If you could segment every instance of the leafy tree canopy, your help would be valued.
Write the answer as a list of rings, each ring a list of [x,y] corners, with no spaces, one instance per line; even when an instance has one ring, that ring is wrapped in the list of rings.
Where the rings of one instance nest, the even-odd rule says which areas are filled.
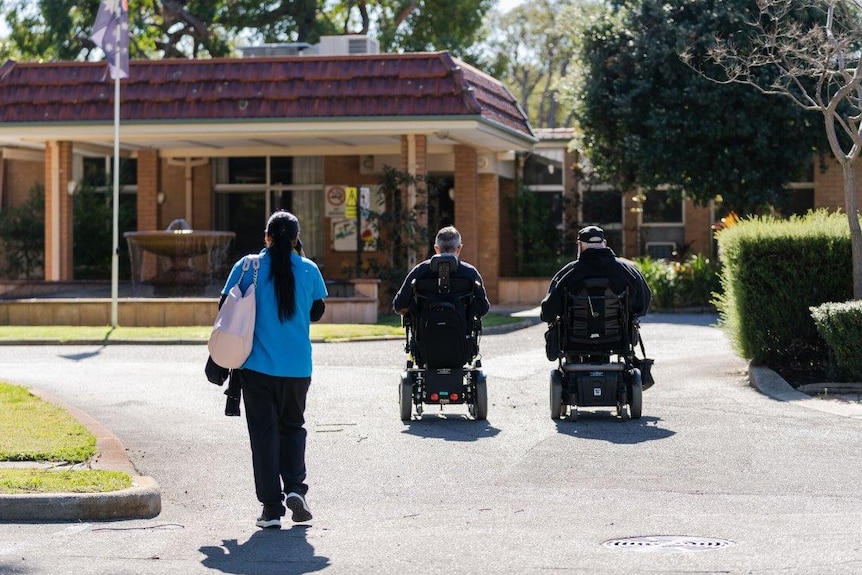
[[[253,0],[130,0],[130,38],[131,58],[190,57],[213,57],[230,55],[235,47],[248,44],[301,42],[316,43],[322,35],[348,33],[376,35],[383,51],[449,50],[457,56],[471,58],[470,48],[476,43],[484,15],[495,0],[379,0],[374,2],[351,0],[284,0],[263,3]],[[6,0],[3,4],[3,15],[10,29],[8,37],[0,42],[0,57],[30,60],[95,60],[103,56],[89,38],[100,0]]]
[[[577,66],[567,80],[579,136],[578,147],[592,163],[597,179],[616,184],[620,189],[649,191],[665,186],[702,204],[719,197],[726,208],[742,213],[758,212],[766,205],[780,205],[786,196],[786,183],[810,176],[812,154],[822,138],[815,128],[820,119],[793,106],[737,85],[720,85],[701,77],[680,60],[679,54],[697,38],[710,39],[714,34],[733,35],[738,42],[746,42],[742,20],[751,16],[756,7],[747,0],[709,0],[694,2],[686,0],[615,0],[603,11],[594,11],[587,17],[572,21],[571,33],[584,35]]]
[[[503,14],[495,11],[488,16],[483,34],[485,49],[480,60],[481,66],[494,76],[503,80],[510,88],[521,106],[527,113],[532,124],[538,127],[555,127],[568,126],[570,121],[570,110],[562,105],[559,87],[560,80],[565,77],[574,56],[579,37],[568,32],[566,23],[569,19],[578,17],[577,0],[537,0],[533,2],[526,2]],[[595,0],[588,0],[585,4],[593,4]]]

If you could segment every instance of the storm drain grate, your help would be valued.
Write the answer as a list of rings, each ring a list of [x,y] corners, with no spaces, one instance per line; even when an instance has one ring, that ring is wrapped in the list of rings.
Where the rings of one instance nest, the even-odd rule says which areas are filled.
[[[684,536],[643,536],[609,540],[601,544],[605,547],[616,549],[626,549],[642,551],[689,552],[721,549],[734,545],[732,541],[716,538],[711,538]]]

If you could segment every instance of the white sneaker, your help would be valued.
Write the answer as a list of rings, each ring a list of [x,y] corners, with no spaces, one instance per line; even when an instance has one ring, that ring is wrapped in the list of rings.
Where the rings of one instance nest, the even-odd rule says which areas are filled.
[[[281,528],[281,522],[280,517],[276,516],[268,516],[265,510],[260,514],[262,515],[256,520],[256,526],[263,528]]]
[[[312,514],[303,496],[295,492],[291,492],[286,495],[285,503],[286,507],[292,512],[292,520],[295,522],[304,522],[312,520]]]

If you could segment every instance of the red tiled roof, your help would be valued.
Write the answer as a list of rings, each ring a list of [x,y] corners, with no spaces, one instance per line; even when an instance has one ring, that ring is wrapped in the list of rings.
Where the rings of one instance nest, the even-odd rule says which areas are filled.
[[[129,79],[122,81],[121,120],[128,122],[267,120],[353,118],[475,118],[531,138],[533,133],[529,123],[513,96],[500,82],[443,52],[349,56],[308,56],[196,60],[131,60]],[[64,62],[52,63],[17,63],[10,61],[0,66],[0,123],[21,123],[36,124],[110,122],[113,118],[114,83],[108,77],[105,63]]]

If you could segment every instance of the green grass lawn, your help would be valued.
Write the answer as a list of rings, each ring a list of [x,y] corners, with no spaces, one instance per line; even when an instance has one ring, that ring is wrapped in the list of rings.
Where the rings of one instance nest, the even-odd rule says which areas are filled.
[[[0,469],[0,494],[76,493],[101,493],[131,488],[131,479],[127,474],[115,471],[82,469],[66,470],[19,469]]]
[[[22,387],[0,382],[0,408],[4,416],[0,419],[0,461],[23,462],[27,461],[48,462],[58,466],[85,462],[96,455],[96,438],[82,425],[62,409],[38,398]],[[78,493],[115,491],[131,486],[131,478],[125,473],[101,470],[57,468],[48,467],[37,469],[15,468],[0,468],[0,493],[9,494],[24,493],[65,492]]]

